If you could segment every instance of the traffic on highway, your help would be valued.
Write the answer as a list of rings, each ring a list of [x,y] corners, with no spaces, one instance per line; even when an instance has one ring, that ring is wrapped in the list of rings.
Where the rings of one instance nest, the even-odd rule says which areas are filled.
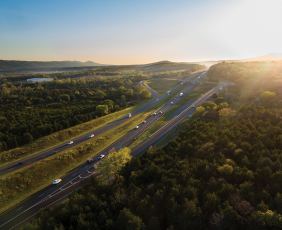
[[[164,103],[130,131],[119,139],[111,144],[94,157],[89,159],[84,163],[71,171],[66,175],[61,178],[54,178],[50,185],[33,195],[15,207],[3,213],[0,217],[0,229],[8,229],[16,226],[30,218],[40,210],[60,201],[84,184],[90,176],[95,175],[95,168],[96,164],[113,151],[117,151],[122,148],[129,146],[138,137],[175,106],[182,99],[183,95],[189,94],[205,75],[207,73],[205,72],[199,74],[195,74],[191,81],[184,81],[159,98],[159,102],[154,98],[144,105],[135,110],[130,116],[126,116],[122,119],[129,119],[145,109],[151,108],[161,101],[164,101]],[[181,111],[178,112],[174,117],[167,121],[165,125],[152,134],[150,138],[137,145],[132,151],[132,155],[136,156],[142,153],[149,147],[155,143],[166,134],[185,119],[191,116],[197,106],[203,103],[216,93],[220,91],[226,85],[220,85],[213,88],[195,100],[187,102]],[[99,134],[97,130],[76,139],[70,140],[74,143],[67,142],[66,148],[84,141],[90,138],[94,138]],[[106,127],[112,126],[110,124]]]

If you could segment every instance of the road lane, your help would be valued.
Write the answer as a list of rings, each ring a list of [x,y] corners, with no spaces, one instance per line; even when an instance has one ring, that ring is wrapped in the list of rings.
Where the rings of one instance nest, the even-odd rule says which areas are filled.
[[[4,166],[0,167],[0,175],[3,175],[29,165],[63,151],[67,149],[80,144],[90,139],[90,134],[95,134],[96,137],[124,123],[128,119],[127,115],[111,122],[100,128],[88,132],[73,139],[72,138],[73,144],[68,144],[68,142],[60,144],[51,148],[24,158],[25,159],[20,159],[13,162]],[[159,103],[159,101],[164,100],[170,96],[165,94],[160,97],[156,99],[157,94],[154,94],[155,97],[142,105],[138,107],[132,112],[132,116],[135,116],[147,110],[151,109]],[[207,72],[202,73],[197,73],[193,75],[185,81],[181,84],[181,83],[177,84],[174,88],[171,89],[171,95],[177,92],[183,88],[184,84],[183,83],[192,83],[194,85],[198,78]],[[148,86],[142,82],[140,83],[148,87],[151,92],[153,90]]]
[[[85,163],[70,171],[67,175],[62,178],[63,180],[60,184],[47,186],[46,188],[36,193],[15,207],[3,213],[0,217],[0,229],[7,229],[11,228],[35,215],[40,209],[52,204],[62,199],[70,193],[78,188],[89,176],[93,175],[93,165]],[[155,116],[151,116],[147,118],[147,123],[140,125],[140,129],[133,130],[120,139],[109,146],[99,153],[106,155],[113,149],[117,150],[121,148],[129,145],[136,137],[140,135],[152,124],[159,119],[164,113]],[[198,100],[194,102],[195,105],[201,103],[205,100],[210,96],[205,94]],[[168,101],[162,108],[164,112],[169,110],[171,108],[171,104]],[[145,145],[137,147],[134,151],[139,151],[141,153],[143,150]],[[94,160],[94,165],[100,160],[97,156]],[[171,126],[167,126],[164,132],[168,132]],[[180,100],[180,96],[173,99],[177,104],[177,100]],[[157,139],[160,135],[152,136],[153,140]],[[176,124],[179,119],[178,117],[173,124]],[[134,152],[134,155],[137,155],[136,152]]]

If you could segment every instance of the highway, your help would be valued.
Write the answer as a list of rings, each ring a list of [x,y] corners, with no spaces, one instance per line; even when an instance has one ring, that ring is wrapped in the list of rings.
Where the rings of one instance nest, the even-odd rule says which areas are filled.
[[[200,105],[211,97],[211,96],[219,91],[221,86],[217,86],[206,93],[200,97],[200,98],[193,102],[188,104],[186,108],[168,122],[149,137],[150,138],[137,146],[132,150],[132,156],[136,156],[145,151],[146,149],[154,144],[180,123],[185,119],[187,119],[187,117],[191,117],[196,107]]]
[[[167,102],[157,110],[155,111],[156,115],[153,114],[146,118],[146,123],[140,124],[138,129],[134,129],[130,131],[125,135],[100,152],[97,157],[93,158],[93,163],[90,164],[86,162],[71,171],[62,178],[62,183],[55,185],[50,185],[38,192],[34,194],[22,202],[11,209],[1,214],[0,219],[0,229],[9,229],[17,227],[23,222],[27,220],[37,213],[41,208],[45,208],[63,199],[78,188],[89,179],[88,178],[95,174],[95,166],[100,160],[99,155],[103,154],[106,155],[114,150],[118,150],[129,145],[149,127],[163,116],[166,112],[170,110],[172,106],[171,101],[173,101],[176,105],[181,99],[178,93],[176,96]],[[148,147],[156,142],[156,141],[182,121],[193,112],[194,108],[208,99],[216,92],[220,89],[220,87],[216,87],[211,90],[193,102],[188,104],[182,111],[168,122],[147,140],[136,147],[133,151],[133,156],[136,156],[142,152]],[[188,93],[193,89],[197,77],[193,83],[188,85],[189,86],[180,92]]]
[[[80,144],[92,138],[91,135],[94,134],[95,136],[94,138],[120,125],[129,119],[126,115],[103,126],[97,129],[93,129],[85,134],[79,136],[72,139],[73,144],[69,144],[70,139],[66,142],[55,146],[46,150],[36,153],[13,162],[0,167],[0,176],[14,171],[32,164],[36,162],[51,156],[72,147]],[[153,108],[158,105],[162,101],[168,99],[170,95],[164,94],[161,96],[159,98],[157,92],[141,80],[140,84],[145,85],[154,97],[148,101],[140,106],[139,106],[132,112],[132,116],[135,116],[141,113],[149,110]],[[187,86],[190,86],[190,90],[192,90],[191,86],[195,86],[196,83],[199,76],[203,76],[206,72],[203,72],[194,74],[186,80],[178,84],[172,89],[170,90],[172,95],[176,93],[186,86],[186,84],[193,83]]]

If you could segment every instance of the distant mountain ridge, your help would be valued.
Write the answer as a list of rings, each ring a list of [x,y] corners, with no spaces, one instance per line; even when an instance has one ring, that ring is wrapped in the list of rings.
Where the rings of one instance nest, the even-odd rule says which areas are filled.
[[[53,69],[72,68],[76,67],[101,66],[101,64],[89,61],[85,62],[75,61],[27,61],[7,60],[0,60],[0,71],[2,72],[9,71],[26,71],[37,70],[46,69],[44,70]]]

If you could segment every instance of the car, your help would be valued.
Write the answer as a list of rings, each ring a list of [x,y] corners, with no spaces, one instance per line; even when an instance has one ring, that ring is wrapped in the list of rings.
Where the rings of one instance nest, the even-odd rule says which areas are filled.
[[[103,154],[102,154],[97,158],[102,159],[106,156]]]
[[[155,112],[152,114],[155,116],[158,114]]]
[[[174,104],[173,100],[172,102],[171,100],[170,104]]]
[[[132,116],[132,114],[130,112],[128,115],[128,118],[131,118]]]
[[[135,129],[139,129],[139,125],[138,124],[135,128]]]
[[[145,120],[141,123],[144,124],[148,121]]]
[[[92,138],[96,135],[92,134],[88,137],[91,138]]]
[[[162,114],[163,114],[163,111],[160,111],[157,113]]]
[[[75,142],[73,141],[69,141],[68,144],[71,145]]]
[[[58,179],[54,179],[52,182],[53,185],[58,184],[63,180],[59,178]]]
[[[182,97],[183,95],[182,91],[179,95]]]
[[[95,161],[93,160],[95,159],[91,158],[87,160],[87,164],[88,162],[89,164]]]

